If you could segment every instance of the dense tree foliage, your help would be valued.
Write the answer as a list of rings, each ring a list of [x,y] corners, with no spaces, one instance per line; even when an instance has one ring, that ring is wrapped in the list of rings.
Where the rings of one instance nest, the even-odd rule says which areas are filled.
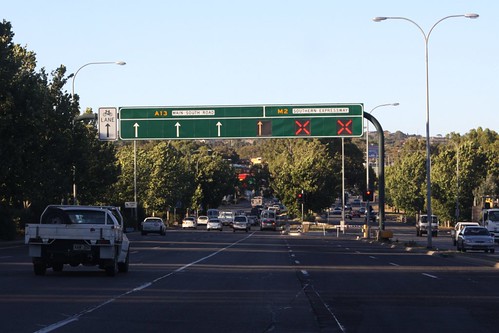
[[[337,198],[341,198],[342,190],[342,168],[341,164],[342,158],[341,140],[279,139],[265,141],[264,147],[264,160],[268,163],[271,178],[270,185],[277,197],[283,201],[293,215],[299,215],[301,208],[296,199],[297,194],[303,191],[305,195],[305,206],[307,210],[318,212],[331,206]],[[345,190],[350,193],[358,194],[359,184],[365,184],[364,177],[365,173],[363,165],[362,154],[357,147],[348,140],[345,140]]]
[[[21,224],[36,219],[41,210],[48,204],[58,203],[69,200],[75,182],[82,203],[93,203],[102,199],[102,195],[115,180],[118,172],[114,167],[115,154],[114,146],[100,143],[96,138],[95,128],[74,120],[79,113],[78,96],[73,100],[63,88],[71,76],[66,76],[66,68],[62,65],[49,75],[42,69],[36,72],[36,57],[34,53],[13,42],[14,34],[10,23],[4,20],[0,25],[0,139],[2,143],[0,147],[0,194],[1,214],[10,216],[17,221],[22,218]]]
[[[444,221],[471,220],[471,207],[480,204],[482,196],[492,196],[496,198],[499,194],[498,190],[499,176],[498,170],[499,160],[499,137],[496,132],[479,128],[461,136],[452,132],[442,141],[432,144],[431,154],[432,204],[432,211]],[[411,214],[426,211],[426,161],[425,140],[411,139],[406,141],[398,157],[393,165],[388,168],[386,177],[387,201],[390,205]]]
[[[119,204],[128,201],[134,201],[135,189],[137,193],[138,204],[144,207],[146,215],[166,216],[167,212],[176,209],[180,212],[184,212],[188,209],[194,211],[201,209],[203,211],[220,205],[224,196],[229,193],[233,193],[238,183],[236,176],[228,160],[206,145],[196,141],[181,141],[177,142],[161,141],[156,142],[136,143],[136,168],[134,164],[134,149],[132,144],[122,145],[118,150],[117,157],[118,163],[122,172],[113,188],[113,201]],[[134,176],[136,172],[136,190],[134,187]]]

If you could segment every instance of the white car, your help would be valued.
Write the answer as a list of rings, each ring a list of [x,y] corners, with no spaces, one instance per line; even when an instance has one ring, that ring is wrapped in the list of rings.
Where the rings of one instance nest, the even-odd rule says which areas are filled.
[[[223,225],[232,225],[234,218],[234,213],[231,211],[221,211],[218,217],[221,221],[222,221]]]
[[[234,232],[237,230],[243,230],[246,232],[248,232],[249,231],[251,227],[246,216],[240,215],[239,216],[235,216],[233,222],[232,227]]]
[[[457,245],[457,241],[459,233],[467,226],[479,226],[479,223],[475,222],[458,222],[455,226],[453,230],[451,230],[451,237],[453,241],[453,245]]]
[[[207,231],[214,230],[218,230],[223,231],[223,225],[221,221],[217,218],[210,218],[206,226]]]
[[[197,222],[195,218],[193,217],[185,217],[182,221],[182,229],[191,228],[197,229]]]
[[[144,219],[144,220],[141,224],[141,234],[143,235],[147,235],[147,233],[158,233],[161,235],[165,235],[166,233],[166,227],[163,220],[161,218],[157,217],[148,217]]]
[[[209,219],[208,216],[199,216],[197,219],[197,224],[200,225],[207,225]]]
[[[495,247],[494,236],[491,235],[487,228],[479,226],[465,226],[458,235],[457,242],[457,251],[461,251],[465,252],[468,250],[482,250],[485,252],[495,253]]]

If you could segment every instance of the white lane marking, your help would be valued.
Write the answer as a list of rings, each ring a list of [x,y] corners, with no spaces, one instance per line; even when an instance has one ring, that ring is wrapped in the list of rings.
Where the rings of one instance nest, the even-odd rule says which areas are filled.
[[[393,266],[401,266],[397,264],[395,264],[397,263],[390,262],[389,264]]]
[[[310,274],[305,270],[301,270],[301,272],[304,276],[308,276]]]
[[[439,279],[437,278],[439,277],[425,273],[422,273],[422,275],[435,279]]]
[[[44,333],[51,332],[72,322],[79,320],[79,318],[98,309],[123,297],[144,289],[159,281],[171,276],[205,260],[210,258],[226,250],[251,237],[255,233],[251,233],[251,234],[237,241],[204,257],[183,266],[179,268],[174,271],[164,275],[149,282],[145,283],[126,292],[109,299],[91,308],[86,309],[63,320],[45,327],[35,332],[36,333]]]
[[[338,318],[331,309],[327,303],[326,305],[326,303],[321,296],[313,286],[312,287],[315,293],[321,301],[333,318],[336,322],[341,332],[346,332],[346,328],[341,324]]]
[[[378,259],[374,256],[369,256],[369,258],[374,259]]]
[[[296,260],[295,261],[296,264],[300,264],[300,261]]]

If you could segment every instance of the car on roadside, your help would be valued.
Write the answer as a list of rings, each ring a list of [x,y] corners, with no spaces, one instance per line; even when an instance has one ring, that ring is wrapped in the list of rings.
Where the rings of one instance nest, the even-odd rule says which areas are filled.
[[[182,229],[193,228],[193,229],[197,229],[197,220],[193,217],[185,217],[182,221]]]
[[[207,225],[208,221],[209,221],[209,217],[207,216],[202,216],[204,215],[197,217],[197,224],[200,225]]]
[[[223,225],[220,219],[216,218],[210,218],[207,223],[206,226],[206,231],[215,230],[223,231]]]
[[[439,223],[438,217],[434,215],[431,216],[431,223],[429,223],[428,218],[426,214],[421,214],[423,215],[420,215],[416,222],[416,235],[419,237],[423,235],[423,234],[427,234],[430,229],[433,237],[437,237],[438,235]]]
[[[251,227],[248,220],[247,216],[242,215],[238,215],[234,217],[232,225],[233,231],[234,232],[237,230],[242,230],[247,232],[249,231]]]
[[[462,229],[463,229],[467,226],[479,226],[479,223],[477,222],[459,222],[455,225],[454,229],[451,230],[451,237],[453,241],[453,245],[456,245],[458,236]]]
[[[468,250],[476,250],[493,253],[495,252],[495,245],[494,238],[491,234],[487,228],[480,226],[465,226],[458,235],[457,242],[457,250],[460,251],[465,252]]]
[[[164,223],[163,219],[158,217],[146,217],[141,224],[141,233],[142,235],[146,235],[149,233],[157,233],[161,235],[165,235],[166,233],[166,226]]]

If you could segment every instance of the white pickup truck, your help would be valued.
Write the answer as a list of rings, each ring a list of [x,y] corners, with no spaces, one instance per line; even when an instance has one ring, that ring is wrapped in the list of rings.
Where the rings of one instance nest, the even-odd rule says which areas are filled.
[[[429,222],[426,214],[424,214],[419,216],[418,220],[416,222],[416,234],[418,237],[423,235],[424,234],[428,234],[429,229],[430,231],[430,226],[428,222]],[[433,215],[432,214],[431,221],[431,230],[432,236],[436,237],[438,236],[439,222],[437,216]]]
[[[119,210],[115,207],[50,205],[45,209],[40,218],[40,223],[34,224],[27,224],[25,230],[25,242],[29,247],[29,254],[32,258],[34,273],[38,275],[44,275],[50,266],[56,273],[62,271],[64,265],[68,264],[74,267],[81,265],[92,266],[98,265],[100,269],[104,269],[108,276],[115,276],[117,272],[127,272],[129,267],[129,241],[124,232],[123,218]]]

